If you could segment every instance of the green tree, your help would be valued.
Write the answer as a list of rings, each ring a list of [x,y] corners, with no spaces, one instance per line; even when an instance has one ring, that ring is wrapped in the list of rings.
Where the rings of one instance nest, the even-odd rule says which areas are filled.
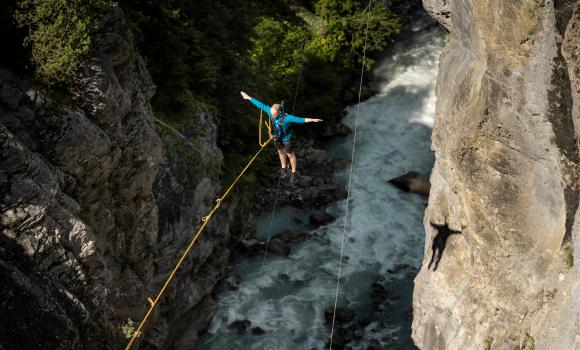
[[[294,91],[293,84],[299,75],[302,61],[303,49],[309,38],[309,32],[304,28],[289,22],[267,17],[264,17],[254,29],[250,54],[251,61],[253,66],[254,74],[260,82],[263,98],[277,98],[283,96],[290,98]]]
[[[380,2],[373,2],[369,10],[367,1],[353,0],[318,0],[315,5],[315,15],[324,21],[322,28],[316,34],[310,46],[311,50],[315,50],[341,70],[352,70],[357,65],[362,63],[363,53],[365,42],[365,33],[368,25],[368,31],[366,48],[367,53],[384,49],[393,34],[400,33],[400,21],[393,13]],[[370,69],[374,61],[367,59],[365,68]]]
[[[81,1],[59,0],[21,0],[18,4],[18,8],[15,14],[16,19],[19,26],[28,28],[28,35],[25,40],[25,44],[31,47],[32,54],[31,58],[36,68],[38,78],[48,84],[59,83],[65,83],[70,77],[78,65],[79,58],[90,51],[92,42],[92,35],[98,24],[96,16],[97,10],[113,5],[109,0],[87,0]]]

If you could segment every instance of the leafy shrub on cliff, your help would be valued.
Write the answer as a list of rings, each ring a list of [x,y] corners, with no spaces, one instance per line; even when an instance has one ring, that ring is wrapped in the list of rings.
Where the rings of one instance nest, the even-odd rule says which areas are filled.
[[[129,318],[126,324],[121,325],[120,329],[123,336],[127,339],[131,339],[133,336],[135,332],[137,327],[137,323],[133,321]],[[138,335],[141,335],[141,332],[139,332]]]
[[[257,78],[261,85],[259,89],[266,92],[270,95],[291,97],[294,93],[294,83],[299,75],[302,60],[303,48],[309,39],[309,34],[307,30],[301,26],[285,21],[268,17],[264,17],[254,29],[252,39],[252,48],[249,52],[253,69],[253,73]]]
[[[390,37],[400,31],[400,20],[380,2],[373,2],[368,13],[368,2],[357,0],[318,0],[315,5],[316,16],[322,19],[324,23],[322,30],[314,35],[313,40],[310,46],[313,51],[319,52],[320,56],[325,58],[338,68],[344,70],[356,69],[362,63],[366,29],[368,20],[368,30],[366,52],[381,51],[387,44]],[[373,60],[367,60],[365,68],[369,69],[373,65]]]
[[[67,81],[77,66],[79,58],[90,51],[92,42],[92,34],[98,23],[96,16],[98,10],[112,5],[111,0],[87,0],[81,1],[59,0],[20,0],[18,4],[18,8],[15,15],[18,25],[28,29],[28,35],[25,39],[25,44],[31,48],[31,59],[35,66],[38,78],[48,84],[63,83]]]

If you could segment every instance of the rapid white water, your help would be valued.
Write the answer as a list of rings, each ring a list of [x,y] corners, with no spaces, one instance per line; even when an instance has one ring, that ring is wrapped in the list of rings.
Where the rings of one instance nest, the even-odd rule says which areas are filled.
[[[437,27],[408,35],[392,47],[389,56],[377,65],[373,73],[380,84],[379,94],[360,104],[357,144],[352,182],[347,237],[345,245],[339,306],[353,309],[359,317],[375,317],[366,327],[361,338],[348,344],[354,349],[366,349],[372,338],[380,342],[384,349],[414,349],[410,336],[410,317],[413,270],[392,275],[387,270],[398,264],[409,264],[419,269],[422,260],[424,235],[422,220],[426,200],[418,196],[402,192],[388,184],[387,180],[413,170],[427,175],[434,161],[429,145],[435,105],[435,83],[439,55],[444,44],[444,36]],[[219,310],[197,348],[202,350],[253,349],[324,349],[330,333],[324,319],[324,310],[333,305],[337,279],[337,266],[343,229],[345,200],[330,205],[326,210],[338,218],[334,223],[311,232],[311,239],[294,247],[290,256],[286,258],[269,255],[265,267],[260,256],[239,261],[228,273],[229,278],[239,279],[238,290],[220,292],[218,296]],[[381,318],[372,315],[371,284],[380,279],[385,287],[401,296]],[[274,234],[295,225],[294,218],[304,221],[308,214],[293,208],[284,208],[276,213]],[[352,135],[327,146],[331,157],[351,157]],[[262,335],[240,335],[227,328],[233,321],[251,320],[251,327],[261,327],[266,333]],[[353,128],[357,106],[348,107],[344,122]],[[343,184],[349,173],[347,169],[339,175]],[[266,214],[261,225],[266,226],[270,216]]]

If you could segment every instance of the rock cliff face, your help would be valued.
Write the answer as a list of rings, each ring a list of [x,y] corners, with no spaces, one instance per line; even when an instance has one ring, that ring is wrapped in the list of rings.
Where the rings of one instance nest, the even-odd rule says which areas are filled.
[[[449,41],[441,56],[437,90],[436,119],[432,144],[437,159],[431,177],[432,188],[424,220],[426,231],[425,257],[422,268],[415,281],[413,337],[420,349],[580,349],[580,273],[576,264],[572,267],[573,251],[580,253],[580,214],[578,210],[578,144],[580,133],[580,1],[525,0],[492,2],[475,0],[424,0],[424,6],[449,32]]]
[[[215,144],[216,132],[210,114],[198,112],[195,127],[186,130],[191,138],[205,153],[194,159],[191,150],[180,152],[176,140],[164,131],[156,130],[149,101],[156,90],[143,61],[136,51],[132,37],[118,8],[104,14],[102,28],[96,35],[95,50],[75,75],[69,94],[48,94],[32,82],[0,68],[0,281],[0,349],[98,349],[119,348],[125,344],[120,328],[129,318],[139,321],[147,308],[146,295],[154,296],[203,214],[208,210],[219,187],[217,177],[222,158]],[[235,205],[223,207],[184,267],[151,321],[152,329],[141,344],[143,348],[188,348],[196,341],[198,332],[212,315],[215,305],[210,294],[228,258],[227,244]]]

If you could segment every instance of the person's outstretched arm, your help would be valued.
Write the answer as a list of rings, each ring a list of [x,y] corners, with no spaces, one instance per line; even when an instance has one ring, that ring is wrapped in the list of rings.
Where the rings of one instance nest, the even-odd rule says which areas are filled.
[[[286,121],[289,123],[302,123],[319,122],[323,121],[322,119],[310,118],[303,118],[297,117],[293,115],[287,114],[285,118],[285,122]]]
[[[270,114],[270,106],[266,105],[263,103],[254,98],[253,98],[246,93],[242,91],[241,92],[242,98],[244,98],[246,100],[250,100],[250,102],[260,109],[267,113],[269,116]]]

